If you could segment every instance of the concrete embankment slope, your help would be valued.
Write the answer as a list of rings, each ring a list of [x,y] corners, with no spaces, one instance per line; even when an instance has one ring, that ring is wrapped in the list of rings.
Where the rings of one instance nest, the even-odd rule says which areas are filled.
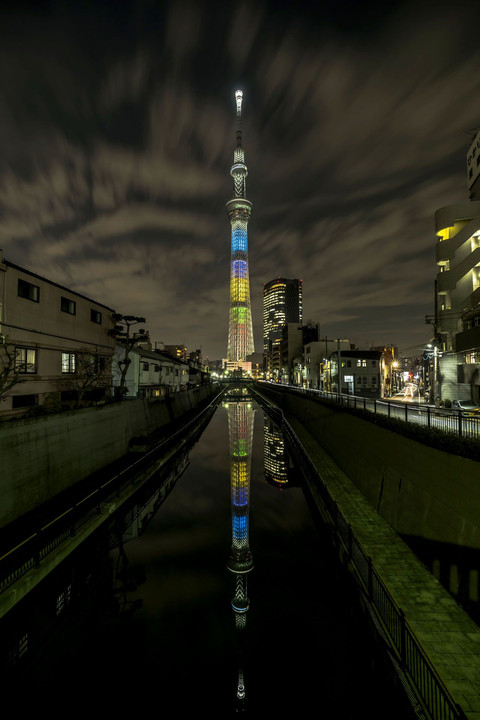
[[[9,421],[0,424],[0,527],[8,524],[104,467],[120,459],[129,452],[130,442],[134,437],[145,436],[164,430],[210,398],[214,391],[210,385],[204,385],[154,401],[140,399],[40,417]]]
[[[261,383],[260,390],[292,417],[297,418],[308,431],[363,493],[373,506],[400,534],[414,536],[476,549],[480,549],[480,463],[432,448],[374,424],[347,411],[311,399],[307,396],[277,389]]]
[[[391,526],[375,509],[364,494],[322,447],[310,429],[315,429],[315,416],[322,418],[323,412],[318,415],[310,402],[301,409],[303,397],[294,403],[282,402],[283,393],[270,391],[262,386],[258,389],[268,399],[283,407],[286,418],[302,443],[340,510],[347,519],[364,550],[372,559],[373,565],[399,607],[404,611],[407,621],[457,704],[458,703],[469,720],[480,720],[480,629],[416,557]],[[355,455],[356,444],[349,444],[351,438],[343,436],[344,454]],[[323,432],[321,423],[316,432]],[[292,406],[296,412],[288,412]],[[329,435],[335,432],[330,428]]]

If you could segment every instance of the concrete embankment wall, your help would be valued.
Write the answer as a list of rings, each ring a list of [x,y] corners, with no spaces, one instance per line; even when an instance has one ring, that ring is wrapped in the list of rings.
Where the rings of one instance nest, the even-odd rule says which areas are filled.
[[[260,391],[283,409],[288,420],[289,414],[295,416],[366,497],[372,505],[400,534],[424,537],[428,539],[480,549],[480,463],[425,446],[349,413],[310,399],[306,396],[278,390],[261,385]]]
[[[128,453],[130,438],[137,436],[147,435],[167,425],[204,401],[214,392],[209,384],[175,394],[154,402],[141,399],[34,418],[10,421],[0,424],[0,526],[4,526],[47,500]]]

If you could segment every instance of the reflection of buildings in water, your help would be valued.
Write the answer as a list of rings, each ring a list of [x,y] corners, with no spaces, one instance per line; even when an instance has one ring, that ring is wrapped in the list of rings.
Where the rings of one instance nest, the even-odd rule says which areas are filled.
[[[227,564],[228,568],[235,576],[235,592],[231,603],[235,616],[235,627],[241,634],[246,626],[246,614],[249,608],[249,601],[247,591],[247,576],[253,567],[253,560],[249,545],[249,509],[250,475],[254,417],[255,412],[248,397],[244,397],[244,401],[226,404],[228,415],[230,451],[232,526],[232,543],[230,556]],[[239,706],[243,706],[245,699],[245,688],[242,653],[243,646],[239,635],[239,647],[240,659],[237,686],[237,698]]]
[[[277,487],[285,487],[288,483],[288,462],[283,435],[282,431],[278,427],[266,414],[264,417],[264,469],[267,482]]]
[[[124,544],[140,535],[173,488],[177,480],[188,465],[188,451],[184,450],[151,476],[113,514],[109,513],[105,522],[87,537],[58,564],[10,610],[0,618],[0,669],[12,675],[13,681],[23,682],[23,678],[34,671],[40,679],[57,663],[56,656],[64,652],[67,639],[73,637],[79,653],[83,652],[84,633],[79,635],[75,629],[78,616],[82,617],[87,629],[90,621],[97,622],[99,618],[130,614],[142,605],[141,599],[128,597],[145,581],[144,568],[130,564],[125,553]],[[72,542],[76,544],[76,537],[72,531]]]

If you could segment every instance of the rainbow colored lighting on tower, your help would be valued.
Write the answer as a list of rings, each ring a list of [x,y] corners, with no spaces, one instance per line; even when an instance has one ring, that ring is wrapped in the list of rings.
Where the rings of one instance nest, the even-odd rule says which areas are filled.
[[[233,197],[226,205],[231,225],[231,260],[229,330],[228,339],[227,360],[240,363],[245,361],[247,356],[254,352],[254,344],[250,297],[248,258],[248,223],[252,209],[252,204],[246,197],[246,179],[248,172],[244,160],[241,125],[243,92],[238,89],[235,94],[237,123],[236,136],[236,147],[234,151],[234,161],[230,172],[234,182],[234,192]]]

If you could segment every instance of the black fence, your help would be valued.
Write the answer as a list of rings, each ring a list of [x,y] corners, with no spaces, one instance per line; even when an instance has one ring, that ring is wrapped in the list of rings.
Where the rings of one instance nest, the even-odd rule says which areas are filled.
[[[292,428],[285,419],[281,410],[255,394],[268,413],[281,428],[297,463],[306,479],[313,482],[322,502],[330,524],[337,538],[351,562],[359,588],[368,601],[383,629],[403,671],[415,689],[420,705],[431,720],[466,720],[466,716],[461,707],[455,702],[410,626],[402,610],[395,601],[373,565],[372,560],[363,548],[351,526],[339,508]]]
[[[451,410],[422,404],[397,402],[384,399],[378,399],[335,393],[292,386],[284,386],[290,391],[318,398],[344,407],[364,410],[413,424],[421,425],[459,436],[480,439],[480,415],[471,414],[458,410]]]

